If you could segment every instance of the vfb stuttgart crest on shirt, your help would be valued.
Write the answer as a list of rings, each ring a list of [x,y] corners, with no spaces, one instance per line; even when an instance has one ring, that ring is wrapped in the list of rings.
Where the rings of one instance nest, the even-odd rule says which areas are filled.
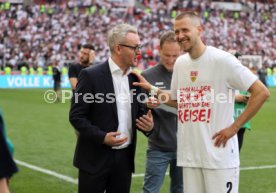
[[[196,81],[198,75],[198,71],[191,71],[190,74],[191,81],[194,82]]]

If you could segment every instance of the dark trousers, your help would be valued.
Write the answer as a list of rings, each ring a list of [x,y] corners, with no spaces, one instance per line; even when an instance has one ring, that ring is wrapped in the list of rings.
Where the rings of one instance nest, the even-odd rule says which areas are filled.
[[[99,173],[91,174],[83,170],[79,170],[79,178],[78,193],[130,193],[131,176],[132,172],[131,163],[131,153],[129,148],[124,148],[126,149],[113,150],[113,159],[111,165],[107,166],[104,170]]]
[[[240,152],[243,144],[243,140],[245,131],[245,128],[240,128],[237,134],[239,147],[239,150]]]

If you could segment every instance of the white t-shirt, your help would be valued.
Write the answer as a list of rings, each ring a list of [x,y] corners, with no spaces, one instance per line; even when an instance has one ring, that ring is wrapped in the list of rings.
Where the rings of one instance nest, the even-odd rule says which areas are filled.
[[[226,147],[215,147],[212,137],[215,133],[229,126],[233,123],[235,89],[246,91],[258,78],[250,72],[248,68],[244,67],[234,56],[229,53],[207,45],[205,52],[198,58],[194,60],[187,54],[180,56],[175,63],[174,68],[171,86],[172,98],[178,102],[178,122],[177,145],[177,162],[179,166],[190,167],[196,167],[212,169],[219,169],[234,168],[239,166],[239,154],[237,137],[236,135],[228,140]]]

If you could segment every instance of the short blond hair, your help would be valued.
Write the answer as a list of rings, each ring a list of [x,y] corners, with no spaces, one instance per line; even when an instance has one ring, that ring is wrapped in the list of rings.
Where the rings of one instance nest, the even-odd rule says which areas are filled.
[[[173,42],[177,43],[177,42],[174,31],[170,30],[168,31],[167,31],[163,33],[162,34],[160,37],[160,45],[159,43],[160,48],[162,48],[165,42]]]
[[[189,11],[185,11],[187,12],[182,12],[178,15],[176,16],[175,20],[180,20],[186,17],[190,18],[193,22],[193,24],[197,26],[200,25],[201,25],[201,21],[200,17],[197,12]]]

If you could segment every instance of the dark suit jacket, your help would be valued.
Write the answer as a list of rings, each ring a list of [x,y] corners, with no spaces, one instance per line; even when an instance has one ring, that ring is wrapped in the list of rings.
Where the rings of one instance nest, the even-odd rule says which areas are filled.
[[[80,74],[75,96],[72,100],[71,108],[69,118],[71,123],[80,134],[77,142],[74,159],[74,165],[78,168],[93,174],[99,172],[108,165],[111,164],[112,157],[115,150],[110,147],[103,144],[106,133],[117,131],[118,125],[118,118],[112,77],[108,62],[107,60],[105,63],[87,68],[82,70]],[[136,97],[134,95],[131,105],[133,138],[130,146],[132,154],[132,170],[134,173],[134,161],[136,141],[136,123],[135,119],[146,113],[145,110],[144,105],[138,102]],[[130,73],[129,80],[130,89],[135,89],[137,94],[141,92],[139,87],[134,87],[131,83],[138,81],[136,76]],[[90,103],[85,103],[82,96],[87,93],[91,93]],[[79,94],[78,101],[76,101],[76,94]]]

